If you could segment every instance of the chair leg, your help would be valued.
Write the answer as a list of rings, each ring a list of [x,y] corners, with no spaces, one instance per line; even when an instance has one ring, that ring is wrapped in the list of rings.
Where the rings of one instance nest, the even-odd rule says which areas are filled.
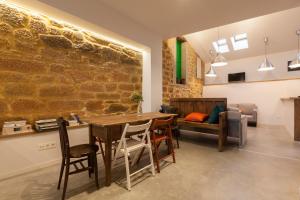
[[[149,145],[148,143],[148,148],[149,154],[151,165],[151,170],[153,177],[155,174],[155,170],[153,158],[153,154],[151,148],[152,148],[150,143]]]
[[[131,188],[130,175],[129,162],[128,157],[128,153],[126,150],[124,156],[125,154],[125,160],[126,172],[127,184],[127,188],[130,192]]]
[[[91,178],[91,175],[93,170],[91,169],[92,165],[91,159],[92,159],[90,155],[88,155],[88,169],[89,167],[88,172],[89,178]]]
[[[101,141],[97,141],[99,142],[100,149],[104,163],[105,163],[105,158],[104,149]]]
[[[70,163],[70,159],[68,158],[67,157],[66,168],[64,182],[63,192],[62,196],[62,200],[66,199],[65,198],[66,191],[68,182],[69,173]]]
[[[97,189],[99,189],[98,174],[98,170],[97,157],[97,153],[95,152],[93,156],[94,161],[94,165],[93,168],[94,166],[95,178],[95,182]]]
[[[180,148],[179,143],[179,136],[176,136],[177,148],[179,149]]]
[[[63,175],[65,164],[65,160],[66,159],[62,158],[61,168],[60,171],[59,180],[57,188],[59,190],[60,189],[61,181]]]
[[[160,173],[160,166],[158,165],[160,165],[159,161],[158,148],[156,142],[154,142],[154,150],[155,160],[157,167],[157,172]]]
[[[172,140],[172,138],[170,138],[169,142],[170,148],[172,155],[173,159],[173,163],[176,163],[175,154],[174,148]]]

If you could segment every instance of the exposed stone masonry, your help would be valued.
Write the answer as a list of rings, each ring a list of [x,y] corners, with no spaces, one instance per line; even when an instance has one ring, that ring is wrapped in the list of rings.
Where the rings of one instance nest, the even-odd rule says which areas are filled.
[[[72,112],[87,116],[88,115],[136,111],[137,105],[130,101],[130,97],[134,91],[141,92],[142,76],[142,57],[141,53],[99,38],[85,31],[72,26],[55,21],[45,16],[31,16],[30,12],[21,11],[0,3],[0,128],[5,120],[26,119],[32,122],[38,119],[67,116]]]
[[[184,97],[202,97],[202,90],[203,84],[202,80],[196,77],[197,59],[197,55],[193,49],[188,43],[187,48],[187,80],[186,84],[175,84],[175,77],[174,72],[175,74],[176,65],[174,55],[175,49],[174,51],[175,45],[171,45],[175,42],[175,38],[163,41],[163,103],[168,104],[170,99],[175,97],[179,98]]]

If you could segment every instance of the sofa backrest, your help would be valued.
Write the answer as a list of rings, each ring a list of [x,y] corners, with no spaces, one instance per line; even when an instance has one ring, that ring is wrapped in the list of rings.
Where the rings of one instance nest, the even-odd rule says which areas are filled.
[[[199,112],[203,113],[210,114],[216,105],[223,106],[227,111],[227,98],[171,98],[170,101],[170,105],[176,107],[179,115],[180,114],[183,117],[192,112]]]

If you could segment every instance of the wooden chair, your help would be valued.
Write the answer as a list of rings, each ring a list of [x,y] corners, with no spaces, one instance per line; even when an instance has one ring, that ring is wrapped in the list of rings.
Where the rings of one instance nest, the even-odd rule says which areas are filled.
[[[126,124],[117,148],[112,165],[113,167],[119,154],[122,154],[125,158],[126,175],[127,181],[127,188],[130,192],[131,188],[131,184],[130,177],[138,173],[143,170],[148,169],[146,168],[151,168],[152,174],[153,175],[155,175],[154,163],[153,162],[153,157],[150,143],[146,142],[151,140],[150,139],[149,129],[151,125],[152,121],[151,119],[148,123],[140,125],[132,125]],[[148,148],[149,155],[150,159],[150,164],[132,173],[130,173],[129,159],[129,154],[132,152],[144,149],[144,148]],[[139,154],[137,152],[131,163],[131,167],[135,164]],[[140,137],[136,136],[141,136],[141,139]]]
[[[169,156],[172,156],[173,160],[173,164],[174,163],[176,162],[175,157],[175,155],[172,136],[172,130],[173,118],[168,118],[170,119],[163,119],[165,120],[159,119],[155,119],[150,129],[151,133],[151,143],[153,144],[154,148],[154,156],[157,167],[157,172],[160,173],[160,160],[162,160]],[[159,152],[159,147],[162,142],[166,142],[166,143],[168,147],[168,153],[166,156],[160,157]]]
[[[62,156],[62,160],[60,172],[58,185],[57,189],[60,189],[61,180],[65,169],[64,187],[63,188],[62,200],[64,200],[68,182],[68,176],[74,174],[79,173],[84,171],[88,171],[90,177],[91,177],[91,173],[95,172],[95,179],[96,187],[99,188],[98,177],[98,173],[97,158],[96,154],[99,149],[97,145],[83,144],[77,145],[70,147],[68,135],[66,126],[68,125],[68,121],[64,120],[62,117],[57,120],[59,127],[59,132],[61,147]],[[73,165],[75,169],[74,171],[70,171],[70,166]],[[86,167],[83,163],[83,161],[88,161],[88,166]],[[72,161],[71,159],[77,159]]]

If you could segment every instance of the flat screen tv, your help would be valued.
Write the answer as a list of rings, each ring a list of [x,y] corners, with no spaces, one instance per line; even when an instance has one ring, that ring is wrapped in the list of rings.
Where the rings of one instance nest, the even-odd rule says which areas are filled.
[[[229,83],[236,82],[245,82],[245,72],[239,72],[241,73],[236,73],[228,74],[228,81]]]

